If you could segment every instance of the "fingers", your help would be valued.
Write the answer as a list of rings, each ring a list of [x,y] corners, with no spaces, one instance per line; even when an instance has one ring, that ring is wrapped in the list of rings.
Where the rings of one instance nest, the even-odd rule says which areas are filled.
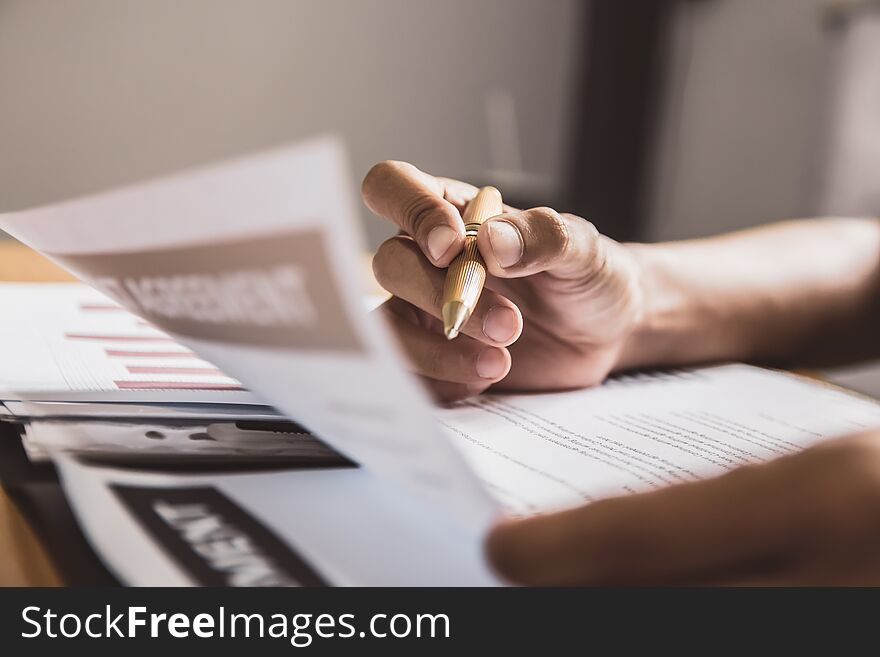
[[[716,479],[671,487],[660,491],[601,501],[581,508],[499,525],[490,535],[486,546],[491,560],[502,574],[517,582],[532,584],[601,584],[668,583],[698,579],[741,562],[772,558],[804,538],[815,496],[801,480],[787,476],[792,464],[785,458],[771,464],[746,467]]]
[[[372,167],[363,181],[362,194],[366,205],[376,214],[392,222],[414,239],[422,251],[435,266],[446,267],[460,251],[464,241],[464,227],[459,209],[456,204],[464,204],[468,199],[470,186],[433,177],[405,162],[385,161]],[[455,204],[446,198],[447,184]]]
[[[492,383],[465,384],[420,377],[435,401],[440,404],[446,404],[468,398],[483,393]]]
[[[444,190],[444,198],[455,206],[460,213],[463,213],[467,205],[477,194],[478,188],[471,184],[456,180],[442,177],[435,178],[441,185]]]
[[[387,240],[374,256],[373,265],[375,276],[380,285],[395,296],[408,302],[435,317],[440,318],[442,307],[442,291],[445,279],[445,271],[432,266],[425,260],[412,240],[399,236]],[[491,290],[485,288],[471,317],[462,329],[463,334],[482,342],[499,346],[508,346],[520,336],[523,326],[523,319],[518,307],[508,299]]]
[[[522,277],[545,271],[564,277],[570,276],[589,277],[601,271],[604,266],[606,242],[591,223],[572,215],[560,214],[549,208],[540,207],[520,212],[506,213],[484,223],[478,234],[478,245],[491,275],[506,278]]]
[[[398,299],[393,299],[382,306],[384,312],[409,360],[411,366],[416,373],[427,378],[448,383],[470,385],[475,390],[481,390],[506,376],[511,366],[511,359],[508,350],[502,347],[490,346],[466,336],[461,336],[454,341],[449,341],[440,333],[428,329],[412,321],[406,308],[398,309],[397,305],[406,303]],[[441,387],[439,392],[456,397],[461,392],[460,388]]]

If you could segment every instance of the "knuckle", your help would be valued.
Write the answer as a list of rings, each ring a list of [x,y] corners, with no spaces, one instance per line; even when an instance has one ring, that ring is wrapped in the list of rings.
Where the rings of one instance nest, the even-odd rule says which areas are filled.
[[[376,281],[383,289],[388,290],[388,283],[389,267],[393,266],[388,253],[389,248],[386,242],[382,244],[374,255],[371,263],[373,275]]]
[[[533,237],[540,243],[540,248],[534,250],[532,264],[546,264],[550,261],[555,260],[567,252],[570,242],[570,233],[568,225],[561,215],[551,208],[547,207],[539,207],[531,210],[531,216],[528,224]],[[526,240],[526,258],[528,258],[528,240]]]
[[[400,329],[404,323],[413,324],[417,321],[415,315],[417,310],[406,302],[398,297],[392,296],[382,304],[374,311],[386,321],[399,340],[405,341],[407,335]]]
[[[595,278],[600,276],[608,270],[609,265],[608,258],[609,258],[607,245],[603,242],[600,232],[592,222],[581,218],[575,218],[577,228],[579,235],[580,246],[579,250],[582,254],[582,260],[585,264],[585,273],[588,278]]]
[[[588,255],[595,256],[598,252],[601,242],[601,235],[599,231],[593,223],[585,219],[572,217],[580,228],[584,237],[586,243]]]
[[[369,206],[374,206],[373,202],[380,197],[386,190],[390,182],[395,178],[400,176],[410,165],[404,162],[392,160],[384,160],[375,164],[369,169],[362,182],[361,189],[362,196]]]
[[[364,198],[369,198],[379,185],[381,181],[387,178],[388,171],[393,167],[393,162],[386,160],[375,164],[369,169],[362,182],[361,190]]]
[[[569,214],[566,214],[565,217],[573,221],[577,221],[580,226],[582,226],[585,233],[591,240],[598,240],[600,233],[594,224],[588,220],[578,216]]]
[[[364,179],[364,183],[373,183],[380,182],[387,179],[391,175],[399,171],[404,163],[393,160],[383,160],[373,165],[367,173]]]
[[[442,309],[443,303],[443,290],[442,286],[434,286],[429,293],[429,299],[430,307],[438,312]]]
[[[402,209],[402,213],[400,225],[410,235],[415,237],[424,232],[430,224],[436,210],[438,198],[426,193],[421,193],[413,196],[405,205]]]
[[[405,238],[395,236],[383,242],[377,250],[372,260],[372,268],[374,276],[379,285],[388,291],[393,293],[405,275],[406,264],[403,256],[409,248]]]
[[[636,268],[631,256],[621,249],[619,245],[612,240],[604,238],[593,223],[585,219],[568,214],[568,223],[573,229],[569,249],[570,261],[580,274],[584,285],[591,288],[603,290],[609,293],[609,299],[617,299],[621,313],[627,314],[633,309],[629,306],[638,307],[640,299],[636,296]]]
[[[444,380],[444,367],[446,364],[446,354],[443,345],[438,344],[429,348],[424,356],[424,360],[425,374],[434,378]]]
[[[567,227],[561,215],[551,208],[542,206],[532,210],[534,220],[544,224],[547,231],[558,235],[567,236]]]

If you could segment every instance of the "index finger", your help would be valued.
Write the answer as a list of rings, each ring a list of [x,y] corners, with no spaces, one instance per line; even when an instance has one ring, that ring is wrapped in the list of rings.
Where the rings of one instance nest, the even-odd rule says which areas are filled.
[[[465,204],[476,194],[476,188],[466,184],[434,177],[405,162],[385,161],[372,167],[364,179],[362,186],[362,196],[370,210],[393,223],[414,239],[422,251],[435,266],[446,267],[460,251],[464,241],[464,227],[460,212]]]

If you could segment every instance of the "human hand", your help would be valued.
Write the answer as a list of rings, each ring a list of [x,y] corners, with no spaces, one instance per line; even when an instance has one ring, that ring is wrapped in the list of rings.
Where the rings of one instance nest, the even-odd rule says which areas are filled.
[[[362,195],[369,209],[395,224],[402,233],[384,242],[372,262],[377,281],[394,296],[380,308],[397,334],[414,370],[422,376],[440,399],[451,400],[477,394],[492,385],[502,389],[537,390],[585,387],[602,381],[617,362],[626,340],[640,318],[642,302],[638,271],[633,255],[623,246],[603,236],[588,221],[544,207],[521,211],[505,205],[505,213],[485,222],[478,233],[478,245],[487,267],[487,282],[476,309],[457,339],[448,342],[442,333],[441,300],[445,269],[462,249],[465,229],[460,215],[478,188],[458,181],[431,176],[406,163],[389,161],[375,165],[363,180]]]
[[[609,499],[566,511],[501,524],[488,536],[488,557],[500,573],[515,582],[531,585],[705,585],[880,585],[880,431],[835,440],[765,464],[743,467],[714,479],[673,486],[659,491]]]

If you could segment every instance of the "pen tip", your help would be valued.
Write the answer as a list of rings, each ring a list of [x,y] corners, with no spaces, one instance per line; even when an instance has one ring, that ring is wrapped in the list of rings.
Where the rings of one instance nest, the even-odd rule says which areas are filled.
[[[451,340],[458,336],[462,327],[469,317],[469,313],[465,305],[459,301],[450,301],[443,305],[442,312],[444,327],[444,332],[448,340]]]

